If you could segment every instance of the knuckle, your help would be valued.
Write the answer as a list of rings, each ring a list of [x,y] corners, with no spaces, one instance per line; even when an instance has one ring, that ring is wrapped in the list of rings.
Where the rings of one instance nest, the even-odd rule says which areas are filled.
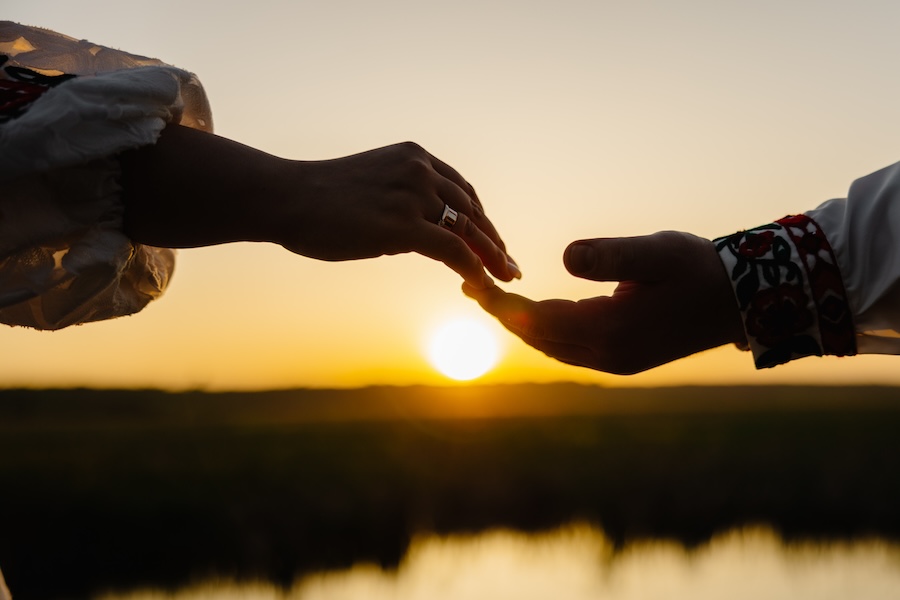
[[[470,198],[464,195],[460,200],[460,205],[458,208],[461,212],[467,215],[473,215],[470,221],[477,221],[477,219],[473,213],[473,204]],[[477,223],[475,226],[477,227]]]
[[[432,180],[434,171],[430,163],[425,159],[421,157],[415,157],[406,161],[405,165],[407,176],[413,182],[417,185],[423,185]]]
[[[664,255],[673,264],[678,264],[678,261],[685,260],[689,260],[692,255],[692,250],[696,247],[697,241],[702,239],[684,232],[667,230],[658,232],[653,235],[654,240],[671,250]]]
[[[613,247],[611,251],[607,250],[608,256],[611,260],[612,264],[630,269],[640,257],[637,247],[632,244],[618,244]]]
[[[495,246],[494,252],[493,250],[494,258],[498,264],[504,264],[507,260],[505,250]]]
[[[452,257],[458,262],[473,270],[482,268],[481,260],[472,250],[461,237],[456,236],[452,236],[447,238],[445,245],[447,255]]]
[[[401,143],[396,144],[396,147],[405,153],[411,156],[422,156],[427,154],[423,147],[417,143],[412,141],[399,142]]]
[[[479,210],[481,210],[481,204],[476,191],[474,187],[468,180],[463,180],[464,185],[463,188],[467,195],[472,199],[473,205],[478,207]]]
[[[413,142],[403,142],[392,146],[393,154],[392,158],[394,171],[398,180],[399,188],[418,188],[432,179],[434,171],[428,153],[420,146]]]

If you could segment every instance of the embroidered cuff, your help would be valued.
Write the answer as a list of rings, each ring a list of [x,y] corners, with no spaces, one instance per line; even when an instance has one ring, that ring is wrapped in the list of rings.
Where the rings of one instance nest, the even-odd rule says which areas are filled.
[[[856,339],[847,297],[833,251],[819,225],[806,215],[787,216],[777,222],[713,240],[732,282],[747,337],[757,368],[772,367],[804,356],[825,354],[843,356],[856,354]]]

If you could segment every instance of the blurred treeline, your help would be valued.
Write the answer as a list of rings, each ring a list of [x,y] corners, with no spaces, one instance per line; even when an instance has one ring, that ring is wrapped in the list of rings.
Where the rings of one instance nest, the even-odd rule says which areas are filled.
[[[22,598],[76,598],[109,588],[173,587],[211,576],[267,579],[289,584],[301,573],[367,561],[396,566],[412,536],[507,527],[533,531],[581,520],[601,527],[616,545],[643,538],[669,538],[692,547],[733,526],[767,524],[789,539],[900,538],[900,390],[893,388],[707,388],[611,389],[563,384],[484,387],[303,390],[222,394],[78,390],[0,390],[0,564],[11,588]]]

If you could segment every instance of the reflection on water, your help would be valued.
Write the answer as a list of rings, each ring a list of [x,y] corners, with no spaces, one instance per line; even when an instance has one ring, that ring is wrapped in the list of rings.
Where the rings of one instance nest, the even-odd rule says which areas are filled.
[[[568,527],[537,536],[501,530],[472,536],[426,537],[414,541],[397,572],[387,572],[370,565],[360,565],[345,571],[324,572],[301,579],[288,591],[263,583],[209,582],[172,594],[154,591],[139,591],[122,595],[105,595],[101,600],[232,600],[410,600],[489,599],[634,600],[647,598],[734,599],[832,599],[859,598],[900,599],[900,545],[875,540],[859,542],[784,544],[768,529],[750,529],[730,532],[691,552],[676,543],[656,542],[636,543],[616,552],[601,532],[587,525]]]

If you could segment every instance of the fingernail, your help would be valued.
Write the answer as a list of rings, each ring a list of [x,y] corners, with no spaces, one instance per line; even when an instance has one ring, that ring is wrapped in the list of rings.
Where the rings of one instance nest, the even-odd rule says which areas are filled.
[[[566,249],[564,259],[567,269],[574,274],[582,273],[590,271],[594,265],[595,257],[594,249],[590,245],[579,243],[573,243]]]
[[[512,274],[515,279],[522,279],[522,274],[518,266],[512,258],[508,256],[507,265],[508,269]]]

